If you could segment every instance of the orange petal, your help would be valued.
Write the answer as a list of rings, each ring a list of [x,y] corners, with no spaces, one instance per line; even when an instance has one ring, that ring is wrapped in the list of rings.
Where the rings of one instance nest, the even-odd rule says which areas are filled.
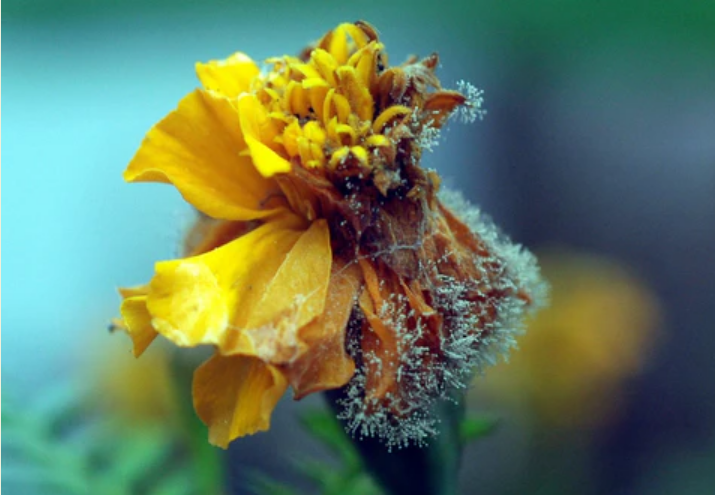
[[[355,364],[345,350],[346,327],[361,286],[361,273],[355,264],[349,265],[336,261],[333,265],[328,292],[328,296],[324,313],[300,331],[300,337],[309,348],[303,355],[283,368],[284,372],[295,392],[294,398],[297,400],[311,393],[341,387],[351,379],[355,371]]]
[[[266,205],[267,198],[277,191],[275,183],[262,177],[255,169],[250,158],[239,154],[247,147],[241,132],[238,113],[226,97],[202,90],[196,90],[185,97],[179,104],[178,108],[151,129],[124,174],[125,181],[134,182],[169,182],[174,184],[188,202],[211,217],[232,220],[248,220],[261,218],[276,212],[280,205]]]
[[[281,373],[273,367],[251,357],[239,356],[224,357],[217,354],[200,366],[194,374],[193,389],[194,406],[199,417],[209,428],[209,442],[223,448],[236,438],[269,429],[272,411],[287,388],[287,382]]]
[[[396,386],[397,368],[398,368],[397,337],[395,329],[386,320],[381,317],[380,312],[388,300],[389,294],[399,294],[399,289],[390,289],[396,284],[391,280],[381,280],[373,264],[365,259],[360,259],[359,264],[365,279],[365,288],[360,295],[359,300],[360,307],[368,323],[362,335],[362,347],[364,354],[374,353],[378,359],[366,362],[367,370],[366,392],[369,397],[382,398]],[[381,290],[384,285],[388,297],[384,297]],[[399,314],[399,310],[394,311]]]
[[[367,290],[363,290],[359,298],[360,308],[365,316],[367,324],[363,326],[361,345],[364,355],[374,355],[376,359],[366,360],[366,397],[382,399],[396,387],[398,365],[397,340],[394,329],[386,324],[378,314]]]
[[[244,53],[238,52],[223,60],[213,60],[206,63],[196,63],[196,69],[197,75],[205,89],[216,91],[230,98],[235,98],[240,94],[249,91],[253,78],[259,74],[260,70],[253,60]]]
[[[135,296],[126,298],[121,305],[121,312],[123,320],[123,326],[133,341],[133,353],[135,357],[141,356],[149,345],[151,344],[158,334],[153,327],[151,322],[152,318],[147,308],[147,297],[145,296]]]

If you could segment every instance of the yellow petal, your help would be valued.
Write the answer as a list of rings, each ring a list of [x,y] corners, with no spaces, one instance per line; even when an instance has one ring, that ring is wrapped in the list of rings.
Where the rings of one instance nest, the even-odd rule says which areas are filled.
[[[347,96],[352,110],[359,116],[361,120],[372,120],[373,116],[374,104],[372,96],[367,85],[364,84],[355,68],[347,66],[337,68],[336,73],[340,81],[340,86]]]
[[[382,134],[372,134],[365,140],[365,144],[369,147],[388,147],[392,144],[389,138]]]
[[[299,82],[294,81],[290,81],[286,87],[283,100],[284,104],[284,110],[293,115],[299,116],[301,118],[307,117],[309,113],[310,102],[308,92]]]
[[[118,291],[122,297],[124,299],[135,296],[146,295],[148,292],[148,284],[144,284],[138,286],[122,288],[122,287],[118,288]]]
[[[335,132],[339,138],[339,142],[344,145],[354,145],[357,141],[357,135],[354,128],[349,125],[345,124],[338,124],[335,128]]]
[[[223,448],[236,438],[269,429],[272,411],[287,388],[287,382],[279,371],[255,358],[240,356],[227,357],[216,355],[199,367],[194,374],[193,389],[194,406],[200,418],[209,428],[209,442]]]
[[[303,76],[304,79],[308,79],[321,78],[317,70],[309,64],[303,63],[298,63],[294,65],[291,68]]]
[[[260,141],[251,136],[246,136],[246,140],[250,150],[250,153],[256,168],[263,176],[267,178],[279,173],[286,173],[291,171],[291,165],[289,161],[279,155],[273,150]]]
[[[325,131],[320,124],[314,121],[308,121],[303,128],[303,132],[306,138],[320,146],[322,146],[325,144],[327,137]]]
[[[124,174],[124,179],[130,182],[155,181],[173,183],[188,202],[211,217],[232,220],[249,220],[263,217],[276,212],[277,206],[271,207],[265,204],[267,198],[276,192],[274,182],[264,179],[254,168],[249,157],[238,155],[246,147],[240,128],[238,115],[228,99],[203,90],[196,90],[181,101],[177,109],[151,129]]]
[[[201,214],[197,219],[194,224],[187,232],[184,239],[182,254],[185,256],[193,256],[205,253],[222,246],[247,233],[255,227],[249,222],[217,220]]]
[[[302,343],[298,338],[299,330],[324,312],[327,292],[330,279],[332,256],[329,229],[326,220],[318,220],[305,232],[295,244],[266,288],[262,298],[258,303],[253,305],[251,313],[245,323],[236,321],[234,325],[245,329],[243,333],[246,339],[251,342],[253,353],[265,361],[280,362],[292,359],[302,351]],[[223,353],[242,352],[247,350],[223,348]]]
[[[240,116],[240,125],[256,169],[265,177],[270,177],[278,173],[285,173],[291,170],[291,163],[268,146],[273,143],[275,138],[279,133],[274,122],[269,116],[268,112],[254,95],[245,95],[238,100],[238,109]]]
[[[327,82],[321,79],[312,79],[303,81],[303,85],[309,90],[309,96],[311,107],[320,121],[325,122],[323,111],[326,97],[330,88]]]
[[[303,137],[298,137],[297,142],[298,148],[301,161],[304,166],[311,160],[313,159],[311,147],[310,142],[307,138]]]
[[[153,318],[151,322],[157,331],[179,346],[195,346],[201,344],[221,345],[228,336],[229,327],[239,324],[251,315],[269,283],[288,253],[300,236],[304,225],[302,220],[294,216],[287,216],[283,219],[271,221],[213,251],[194,257],[156,263],[156,273],[150,284],[147,306]]]
[[[311,393],[341,387],[351,379],[355,371],[355,364],[345,350],[346,330],[347,324],[361,286],[361,276],[356,264],[349,265],[339,262],[333,264],[325,310],[318,318],[300,330],[300,337],[309,348],[301,357],[282,368],[295,392],[295,400],[299,399]]]
[[[205,89],[216,91],[227,97],[232,98],[236,97],[240,94],[249,91],[252,79],[259,74],[260,70],[250,57],[243,53],[238,52],[223,60],[213,60],[206,63],[197,63],[195,68],[199,79]]]
[[[365,148],[361,146],[354,146],[350,148],[351,153],[358,161],[363,168],[367,168],[369,161],[369,157],[367,152]]]
[[[336,168],[341,164],[345,163],[350,153],[350,148],[347,146],[343,146],[332,153],[331,158],[329,163],[332,168]]]
[[[367,25],[361,22],[362,27],[355,23],[347,23],[341,24],[340,28],[344,29],[346,33],[350,35],[358,49],[366,45],[370,40],[363,28]]]
[[[298,138],[302,137],[303,132],[297,120],[286,126],[283,135],[283,143],[286,150],[289,156],[293,157],[297,156],[299,151],[297,142]]]
[[[378,63],[378,57],[385,46],[380,43],[372,42],[367,45],[356,52],[349,58],[348,65],[356,68],[361,83],[369,89],[373,88],[377,80],[377,75],[376,70]]]
[[[147,308],[147,296],[135,296],[126,298],[121,305],[121,312],[125,329],[133,341],[133,353],[135,357],[141,356],[149,345],[151,344],[158,334],[153,327],[151,322],[152,318]]]
[[[311,53],[311,63],[319,73],[321,77],[329,83],[332,88],[336,85],[335,70],[339,66],[332,54],[320,48],[316,48]]]
[[[340,26],[332,32],[329,45],[329,51],[333,56],[339,65],[346,64],[348,57],[348,42],[345,30]]]
[[[348,99],[344,96],[338,93],[336,93],[334,89],[330,89],[326,94],[323,105],[323,118],[326,123],[336,116],[339,123],[347,123],[349,115],[352,113]]]

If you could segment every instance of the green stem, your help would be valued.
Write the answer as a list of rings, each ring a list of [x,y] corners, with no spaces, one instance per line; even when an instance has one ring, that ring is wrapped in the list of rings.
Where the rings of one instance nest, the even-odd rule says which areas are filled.
[[[351,439],[359,453],[365,466],[389,495],[453,495],[458,493],[458,474],[462,448],[460,437],[460,426],[464,416],[464,401],[460,400],[455,404],[450,402],[442,401],[435,406],[439,421],[440,434],[434,438],[424,447],[411,446],[395,450],[389,451],[381,440],[373,438]],[[325,392],[329,405],[336,412],[341,411],[338,402],[342,396],[342,390]]]

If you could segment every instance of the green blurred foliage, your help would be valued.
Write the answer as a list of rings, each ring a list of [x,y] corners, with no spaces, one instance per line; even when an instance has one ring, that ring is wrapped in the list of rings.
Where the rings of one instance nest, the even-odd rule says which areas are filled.
[[[462,444],[465,445],[484,437],[494,432],[498,422],[496,419],[490,417],[474,415],[468,415],[461,423],[460,430],[460,436]]]
[[[546,40],[570,38],[576,42],[590,38],[594,32],[604,32],[618,30],[625,26],[634,29],[645,26],[666,36],[675,34],[684,39],[715,42],[715,2],[708,0],[543,0],[536,2],[525,0],[463,0],[445,3],[428,0],[396,1],[389,4],[361,0],[350,4],[352,10],[374,11],[375,4],[388,11],[402,11],[411,18],[421,19],[425,23],[436,16],[451,19],[455,26],[475,26],[475,21],[499,30],[513,27],[512,34],[524,41],[539,38]],[[127,13],[158,13],[199,7],[204,10],[229,8],[242,9],[248,12],[262,11],[269,16],[298,7],[305,13],[329,4],[326,0],[254,2],[223,0],[210,0],[203,2],[192,0],[125,0],[120,2],[113,0],[6,0],[2,13],[9,18],[75,20],[80,16],[92,17],[97,15]]]
[[[97,494],[114,495],[183,495],[221,493],[222,479],[211,480],[211,485],[197,483],[196,466],[199,462],[194,452],[187,448],[184,436],[167,422],[136,422],[129,426],[119,418],[93,408],[88,393],[74,383],[64,383],[56,386],[28,406],[20,407],[18,400],[5,396],[2,400],[2,436],[3,468],[2,488],[14,493],[32,494],[83,495]],[[216,456],[202,460],[217,463]]]
[[[301,422],[307,431],[329,449],[337,464],[332,464],[310,459],[299,459],[294,461],[295,469],[304,476],[312,481],[321,495],[382,495],[386,493],[373,478],[367,470],[354,443],[348,436],[340,423],[332,412],[315,410],[301,416]],[[463,445],[475,441],[488,435],[493,432],[497,423],[493,418],[471,415],[461,421],[460,436]],[[254,489],[261,495],[299,495],[301,492],[256,472],[254,476]]]
[[[309,459],[296,459],[294,463],[295,469],[314,484],[321,495],[380,495],[384,493],[365,470],[358,452],[355,448],[338,421],[331,412],[315,410],[304,414],[301,418],[301,423],[306,430],[328,448],[336,460],[336,465]],[[257,473],[254,476],[254,489],[262,495],[296,495],[300,493],[292,488]]]

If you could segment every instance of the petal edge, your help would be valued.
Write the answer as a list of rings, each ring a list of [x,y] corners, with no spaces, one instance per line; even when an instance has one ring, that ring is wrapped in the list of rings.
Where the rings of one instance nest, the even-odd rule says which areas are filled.
[[[198,415],[209,428],[209,442],[222,448],[227,448],[229,443],[236,438],[269,429],[271,416],[273,410],[287,388],[287,382],[279,371],[255,358],[240,356],[223,357],[217,354],[201,365],[194,374],[193,388],[194,406]]]
[[[124,173],[124,179],[129,182],[168,182],[174,185],[188,202],[211,217],[229,220],[249,220],[261,218],[274,213],[284,205],[281,201],[267,204],[268,199],[280,191],[274,182],[261,176],[255,168],[250,158],[240,153],[248,148],[242,134],[238,114],[230,100],[216,93],[197,89],[182,99],[177,108],[150,130]]]

